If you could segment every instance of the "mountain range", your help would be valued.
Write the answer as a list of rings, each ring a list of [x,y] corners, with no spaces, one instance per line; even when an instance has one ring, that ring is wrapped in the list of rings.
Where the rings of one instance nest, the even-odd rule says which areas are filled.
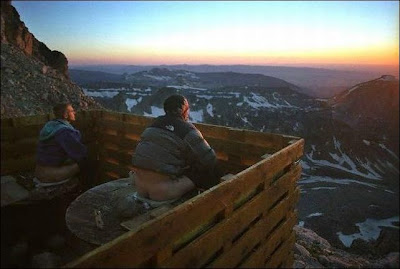
[[[319,98],[326,98],[331,97],[343,91],[353,85],[379,77],[382,73],[381,69],[356,69],[352,68],[344,69],[340,69],[336,67],[328,68],[297,67],[285,66],[264,66],[242,65],[192,65],[182,64],[180,65],[88,65],[75,65],[71,66],[71,70],[75,70],[98,71],[120,75],[136,73],[142,71],[148,71],[155,68],[166,68],[170,70],[186,70],[191,72],[202,73],[229,72],[252,74],[259,74],[279,78],[301,87],[302,92],[308,95]],[[395,70],[389,69],[386,73],[393,75],[398,75],[398,68]],[[388,68],[382,68],[385,70]]]

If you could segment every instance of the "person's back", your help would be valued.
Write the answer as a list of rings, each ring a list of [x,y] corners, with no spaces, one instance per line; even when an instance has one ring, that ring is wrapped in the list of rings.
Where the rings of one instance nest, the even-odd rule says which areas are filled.
[[[164,108],[166,115],[158,117],[151,126],[145,129],[141,136],[141,139],[136,148],[133,157],[132,162],[135,167],[136,175],[135,184],[138,191],[142,196],[146,196],[154,200],[165,200],[177,198],[196,187],[203,189],[207,189],[218,183],[221,175],[216,169],[217,165],[217,159],[215,153],[204,138],[198,129],[192,124],[187,122],[189,114],[189,104],[184,96],[174,95],[166,99],[164,104]]]

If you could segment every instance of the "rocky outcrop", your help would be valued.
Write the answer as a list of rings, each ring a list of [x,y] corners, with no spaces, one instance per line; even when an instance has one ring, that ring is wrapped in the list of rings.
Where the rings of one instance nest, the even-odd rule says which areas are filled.
[[[26,55],[34,57],[45,64],[57,70],[66,77],[68,78],[68,61],[64,54],[58,51],[52,51],[43,43],[37,40],[20,19],[20,17],[16,9],[11,5],[11,1],[1,1],[1,42],[12,44],[21,49]]]
[[[24,116],[51,113],[54,104],[64,102],[70,102],[77,109],[89,109],[102,108],[99,104],[90,97],[85,95],[80,87],[73,83],[57,70],[47,65],[33,57],[28,57],[18,48],[10,44],[1,44],[1,118]]]
[[[51,113],[54,104],[64,102],[70,102],[77,109],[94,109],[103,107],[91,98],[85,95],[80,87],[72,82],[68,77],[68,71],[67,60],[61,52],[49,50],[46,45],[39,41],[32,35],[21,21],[15,8],[11,6],[10,1],[6,2],[1,2],[1,113],[1,118],[22,116]]]
[[[295,226],[296,240],[294,252],[295,254],[295,262],[293,266],[295,268],[399,268],[399,252],[392,252],[383,257],[379,258],[368,257],[368,255],[360,255],[352,254],[342,250],[332,247],[330,243],[316,234],[316,233],[311,230],[299,226]]]

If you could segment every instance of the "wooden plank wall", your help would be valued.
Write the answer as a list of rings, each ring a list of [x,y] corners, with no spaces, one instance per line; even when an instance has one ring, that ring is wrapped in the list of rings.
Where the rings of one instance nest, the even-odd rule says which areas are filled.
[[[12,118],[1,119],[1,175],[33,170],[35,165],[35,160],[36,148],[38,141],[39,133],[41,129],[47,121],[55,117],[51,114],[41,115]],[[75,123],[73,123],[77,129],[81,131],[83,142],[88,146],[91,159],[92,158],[96,158],[97,154],[96,150],[97,146],[96,142],[97,140],[96,136],[97,132],[95,127],[96,123],[95,119],[99,111],[82,111],[76,114],[77,119]]]
[[[178,267],[291,267],[293,260],[293,254],[294,236],[293,227],[297,221],[297,216],[295,208],[300,192],[295,183],[301,173],[301,165],[295,162],[303,155],[304,140],[301,139],[237,174],[233,178],[218,185],[184,203],[143,225],[136,231],[131,231],[69,263],[65,267]]]
[[[290,267],[293,262],[293,251],[294,239],[293,227],[297,221],[295,206],[300,195],[295,183],[301,173],[301,167],[297,162],[303,153],[304,140],[294,137],[247,131],[225,127],[202,124],[196,124],[210,144],[215,149],[220,160],[228,171],[235,175],[230,179],[197,196],[143,225],[136,231],[131,231],[71,262],[65,267]],[[154,119],[151,118],[107,111],[88,111],[78,113],[75,125],[82,133],[84,142],[88,145],[91,156],[99,161],[100,177],[97,184],[110,180],[127,176],[131,166],[131,157],[141,133]],[[51,115],[35,116],[1,120],[1,174],[32,170],[39,131],[47,120],[52,119]]]
[[[99,159],[101,160],[100,167],[100,176],[98,184],[111,180],[126,177],[132,168],[131,163],[132,155],[141,134],[147,126],[151,124],[154,119],[148,117],[108,111],[102,111],[99,116],[97,125],[100,131],[99,136]],[[228,173],[235,174],[250,166],[260,161],[262,156],[267,153],[271,154],[285,147],[293,137],[263,133],[226,127],[204,124],[195,124],[215,151],[220,162],[224,170]]]

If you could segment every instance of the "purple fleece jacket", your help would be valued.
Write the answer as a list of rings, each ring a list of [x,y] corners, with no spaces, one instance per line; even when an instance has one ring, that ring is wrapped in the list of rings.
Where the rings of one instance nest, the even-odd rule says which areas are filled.
[[[44,141],[39,141],[37,148],[36,162],[40,165],[53,166],[57,166],[61,165],[69,158],[77,162],[80,167],[82,163],[86,158],[87,154],[87,150],[86,146],[81,143],[81,135],[79,131],[75,129],[63,128],[55,132],[54,136]]]

